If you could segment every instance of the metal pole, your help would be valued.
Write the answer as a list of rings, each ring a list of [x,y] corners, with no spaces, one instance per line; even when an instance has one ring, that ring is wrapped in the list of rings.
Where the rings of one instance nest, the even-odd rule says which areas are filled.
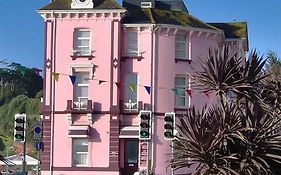
[[[6,158],[9,156],[8,151],[9,151],[7,147],[6,150],[7,148],[6,154]],[[6,166],[6,171],[8,174],[9,169],[7,163]]]
[[[37,175],[39,175],[40,171],[39,172],[40,164],[40,149],[38,152],[38,157],[37,170]]]
[[[22,171],[24,175],[26,174],[26,139],[24,138],[23,147],[23,158],[22,167]],[[26,127],[25,129],[26,123],[25,119],[23,119],[24,121],[24,125],[23,126],[24,128],[23,129],[25,133]],[[25,135],[24,133],[24,137],[25,137],[27,137]]]

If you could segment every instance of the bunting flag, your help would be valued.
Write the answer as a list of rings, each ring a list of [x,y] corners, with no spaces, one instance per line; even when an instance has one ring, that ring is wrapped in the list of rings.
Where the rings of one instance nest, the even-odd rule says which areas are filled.
[[[151,91],[151,87],[148,86],[144,86],[146,90],[148,93],[149,95]]]
[[[118,89],[120,88],[120,83],[116,82],[115,83]]]
[[[41,71],[42,73],[42,70],[37,68],[35,68],[35,72],[39,77],[40,73]]]
[[[177,97],[178,95],[178,89],[177,88],[173,88],[172,90]]]
[[[192,94],[191,89],[187,89],[186,91],[189,96],[192,97]]]
[[[73,85],[75,84],[76,80],[76,76],[69,75],[69,77]]]
[[[135,92],[136,88],[136,84],[132,84],[134,83],[130,84],[130,88],[133,93]]]
[[[107,82],[103,80],[99,80],[99,85],[105,82]]]
[[[59,77],[59,73],[53,72],[52,73],[53,79],[56,81],[58,81]]]
[[[20,68],[18,68],[20,72],[22,75],[23,76],[24,76],[27,70],[25,67],[21,66],[18,67]]]
[[[209,91],[205,90],[204,92],[203,90],[204,95],[209,98]]]

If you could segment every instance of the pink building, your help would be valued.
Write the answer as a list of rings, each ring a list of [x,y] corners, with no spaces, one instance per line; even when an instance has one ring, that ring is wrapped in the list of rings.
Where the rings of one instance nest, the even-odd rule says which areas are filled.
[[[122,0],[123,7],[113,0],[54,0],[37,12],[44,18],[45,27],[44,90],[44,97],[40,109],[43,120],[43,134],[44,150],[41,157],[41,165],[42,175],[131,175],[138,171],[148,170],[155,175],[188,174],[192,169],[174,172],[167,166],[172,158],[171,140],[164,138],[164,113],[174,114],[184,114],[191,105],[200,106],[211,99],[205,95],[191,88],[190,83],[192,75],[200,66],[199,57],[203,58],[209,53],[207,49],[230,43],[243,54],[248,48],[246,23],[239,22],[231,23],[205,23],[190,15],[182,0]],[[148,139],[139,139],[140,127],[140,114],[150,116]]]

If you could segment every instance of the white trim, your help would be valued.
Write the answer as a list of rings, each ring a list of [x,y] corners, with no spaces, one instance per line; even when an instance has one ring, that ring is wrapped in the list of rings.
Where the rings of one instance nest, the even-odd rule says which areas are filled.
[[[119,135],[119,138],[139,138],[139,136],[138,135],[134,136],[130,135]]]
[[[70,125],[68,129],[71,130],[89,130],[89,125]]]
[[[36,11],[40,14],[50,14],[54,13],[59,14],[59,13],[64,14],[71,14],[84,13],[82,14],[89,13],[91,14],[96,13],[122,13],[122,12],[124,13],[128,10],[124,9],[85,9],[83,10],[79,9],[75,10],[77,9],[72,9],[70,10],[38,10]]]
[[[141,2],[141,8],[152,8],[152,3],[150,2]]]
[[[139,131],[139,126],[123,126],[125,127],[121,127],[121,131]]]
[[[207,33],[222,34],[223,36],[224,32],[222,30],[218,29],[217,30],[213,29],[207,29],[199,28],[188,26],[173,25],[167,24],[155,24],[157,25],[153,24],[123,24],[122,27],[150,27],[154,26],[154,25],[158,27],[169,28],[173,28],[179,30],[187,30],[192,31],[205,32]]]

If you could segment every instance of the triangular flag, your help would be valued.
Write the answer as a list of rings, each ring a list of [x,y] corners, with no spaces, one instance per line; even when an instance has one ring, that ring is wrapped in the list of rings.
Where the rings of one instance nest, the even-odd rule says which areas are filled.
[[[186,90],[188,95],[191,97],[192,97],[192,94],[191,89],[188,89]]]
[[[73,85],[75,84],[76,80],[76,76],[69,75],[69,77]]]
[[[115,83],[118,89],[119,87],[120,89],[120,83],[116,82]]]
[[[107,82],[103,80],[99,80],[99,85],[105,82]]]
[[[147,86],[144,86],[146,90],[148,93],[149,95],[151,90],[151,87]]]
[[[178,89],[177,88],[173,88],[172,90],[177,97],[178,95]]]
[[[36,67],[35,72],[39,77],[40,73],[41,71],[42,73],[42,70],[37,68]]]
[[[59,77],[59,73],[52,72],[52,75],[55,81],[58,81]]]
[[[136,88],[136,84],[132,84],[134,83],[130,84],[130,88],[132,92],[135,92]]]
[[[209,98],[209,91],[206,90],[202,92],[206,95],[205,96]]]
[[[24,66],[19,66],[19,69],[18,67],[20,74],[21,72],[22,76],[24,76],[27,70],[26,69]]]

